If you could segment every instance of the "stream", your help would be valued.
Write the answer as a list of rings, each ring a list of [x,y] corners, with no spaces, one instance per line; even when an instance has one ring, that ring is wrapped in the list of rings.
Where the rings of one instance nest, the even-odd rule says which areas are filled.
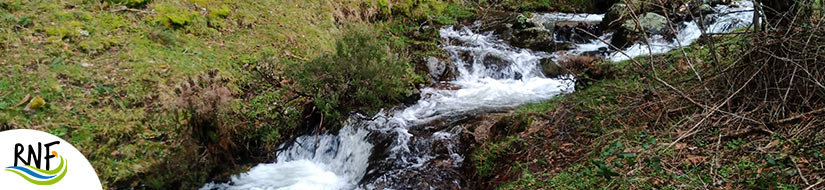
[[[234,176],[226,183],[207,183],[200,189],[294,189],[298,190],[327,189],[441,189],[448,187],[455,189],[469,188],[469,175],[461,170],[471,147],[465,144],[468,132],[463,130],[462,120],[477,114],[507,110],[520,105],[542,102],[553,97],[573,92],[575,79],[570,76],[548,78],[542,73],[539,61],[546,58],[555,59],[566,56],[573,56],[595,51],[603,51],[604,60],[621,61],[637,56],[662,53],[691,44],[704,33],[719,33],[749,26],[752,19],[752,5],[748,2],[736,2],[736,8],[719,5],[715,7],[717,14],[707,15],[706,26],[703,30],[696,22],[673,23],[677,31],[676,39],[667,40],[661,36],[652,36],[647,43],[636,43],[623,50],[625,54],[611,50],[603,41],[610,42],[613,33],[605,33],[598,39],[591,39],[584,43],[573,43],[570,50],[554,52],[543,52],[513,47],[498,39],[493,32],[477,32],[478,24],[468,26],[448,26],[438,30],[444,42],[441,47],[447,52],[456,71],[456,79],[443,83],[451,88],[421,88],[422,98],[412,105],[385,109],[373,116],[352,114],[337,135],[328,134],[299,136],[291,143],[283,143],[276,159],[271,163],[262,163],[241,174]],[[598,22],[605,16],[597,14],[546,13],[541,16],[557,21],[578,22]]]

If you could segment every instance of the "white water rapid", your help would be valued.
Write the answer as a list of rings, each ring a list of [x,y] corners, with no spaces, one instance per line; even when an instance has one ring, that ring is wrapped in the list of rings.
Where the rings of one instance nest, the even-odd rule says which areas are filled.
[[[676,28],[676,39],[669,40],[660,35],[653,35],[648,39],[648,43],[636,43],[623,50],[624,54],[617,51],[612,51],[604,58],[616,62],[628,60],[632,57],[654,54],[661,54],[680,47],[684,47],[691,44],[702,36],[703,32],[697,20],[693,21],[686,21],[679,23],[673,23],[673,27]],[[716,13],[708,14],[704,20],[705,22],[704,33],[723,33],[742,28],[747,27],[752,23],[753,17],[753,5],[751,1],[734,1],[731,6],[719,5],[715,6]],[[574,45],[573,49],[565,52],[557,52],[556,56],[578,55],[587,52],[592,52],[600,49],[610,49],[608,44],[603,42],[610,42],[612,38],[613,33],[608,33],[601,36],[601,40],[594,39],[587,43]],[[582,16],[577,16],[577,18],[582,18]],[[595,18],[592,16],[586,18]]]
[[[460,188],[462,184],[460,174],[451,169],[462,167],[465,151],[460,142],[462,128],[453,123],[465,116],[477,113],[505,109],[525,104],[540,102],[561,94],[572,92],[574,88],[574,80],[569,77],[557,78],[546,78],[541,72],[539,59],[579,54],[606,48],[607,44],[597,40],[574,45],[572,50],[550,53],[533,51],[513,47],[504,43],[491,33],[478,33],[467,27],[445,27],[440,30],[440,35],[446,42],[442,47],[451,57],[450,61],[456,66],[457,78],[446,85],[452,88],[421,88],[422,98],[412,105],[383,111],[374,116],[353,115],[337,135],[309,135],[298,137],[293,143],[283,144],[276,160],[272,163],[259,164],[247,172],[232,177],[229,183],[208,183],[201,189],[268,189],[291,190],[384,189],[417,189],[438,187],[433,184],[450,184]],[[750,25],[752,13],[747,11],[753,6],[748,2],[736,2],[738,7],[716,6],[718,14],[708,15],[705,32],[726,32]],[[636,44],[625,50],[630,56],[646,55],[650,53],[663,53],[681,46],[675,41],[664,40],[661,36],[653,36],[649,44]],[[702,32],[696,22],[679,23],[677,35],[682,46],[687,46],[701,36]],[[594,22],[602,19],[604,15],[552,13],[544,16],[555,20],[577,22]],[[611,51],[605,58],[616,61],[627,60],[624,55]],[[609,42],[611,34],[605,34],[602,39]]]

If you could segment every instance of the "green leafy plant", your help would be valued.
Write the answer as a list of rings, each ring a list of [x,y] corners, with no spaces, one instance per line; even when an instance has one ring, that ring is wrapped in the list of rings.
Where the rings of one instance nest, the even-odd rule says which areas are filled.
[[[404,95],[410,93],[408,81],[418,77],[411,72],[412,68],[407,60],[391,52],[387,42],[383,40],[374,32],[353,27],[342,36],[336,43],[336,51],[303,64],[294,64],[288,65],[285,71],[291,75],[295,83],[295,89],[304,95],[312,97],[316,107],[326,118],[336,120],[341,118],[342,114],[355,110],[375,111],[385,105],[398,103]]]

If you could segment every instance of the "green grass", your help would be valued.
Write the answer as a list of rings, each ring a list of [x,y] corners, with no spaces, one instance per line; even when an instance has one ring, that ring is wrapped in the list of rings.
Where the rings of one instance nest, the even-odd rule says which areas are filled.
[[[492,158],[495,149],[537,156],[496,161],[495,163],[473,162],[482,178],[496,174],[508,175],[514,177],[498,189],[673,189],[673,184],[679,184],[689,188],[700,188],[716,180],[733,188],[756,189],[762,188],[797,189],[792,180],[797,174],[787,152],[779,153],[747,153],[765,145],[750,143],[749,139],[737,138],[722,141],[717,145],[719,130],[714,127],[681,142],[685,143],[666,149],[667,145],[675,140],[672,126],[678,126],[687,121],[688,115],[676,116],[670,121],[661,124],[655,116],[640,117],[637,102],[648,102],[647,98],[669,91],[667,87],[653,79],[654,75],[638,72],[656,70],[659,78],[680,88],[692,85],[683,81],[694,80],[695,76],[682,52],[675,50],[662,55],[635,58],[642,65],[638,66],[628,61],[615,63],[609,62],[597,63],[595,68],[601,67],[615,75],[602,80],[586,83],[574,92],[542,103],[521,106],[507,118],[510,123],[529,123],[553,117],[562,121],[551,120],[549,128],[556,130],[565,129],[560,135],[552,133],[485,143],[473,154],[474,158]],[[731,64],[739,56],[731,56],[747,43],[741,36],[720,38],[715,44],[721,66],[715,64],[708,48],[699,42],[684,49],[699,72],[708,73]],[[564,143],[558,136],[577,139],[575,133],[593,142],[581,144],[585,155],[562,170],[555,170],[540,163],[553,162],[552,157],[542,156],[546,154],[552,155],[558,150],[525,149],[505,142],[515,141],[528,145]],[[794,146],[793,139],[787,141],[780,137],[775,137],[777,148]],[[525,128],[520,125],[510,125],[505,135],[517,134]],[[685,107],[685,113],[702,111],[697,108]],[[516,172],[504,171],[500,168],[513,168]],[[555,117],[565,113],[570,113],[570,117]],[[710,160],[717,155],[717,163]],[[645,110],[652,114],[658,111]],[[717,146],[722,153],[716,153]]]
[[[281,87],[280,83],[290,83],[279,70],[286,63],[303,63],[335,50],[335,42],[345,23],[359,23],[387,37],[381,40],[396,44],[420,43],[437,49],[437,32],[426,33],[428,38],[412,40],[406,38],[407,33],[417,30],[418,21],[435,20],[442,23],[454,23],[458,19],[470,17],[475,13],[458,2],[426,1],[426,6],[408,5],[410,15],[394,14],[387,11],[361,12],[362,1],[280,0],[254,1],[205,0],[178,1],[166,0],[116,0],[96,1],[74,0],[0,1],[0,68],[0,125],[46,131],[66,139],[86,155],[96,169],[105,188],[186,188],[197,187],[214,175],[235,173],[243,169],[226,163],[240,164],[251,160],[268,160],[283,138],[289,136],[300,121],[304,104],[310,100]],[[213,127],[195,126],[191,118],[200,113],[183,110],[175,101],[181,98],[176,92],[187,80],[199,78],[214,72],[222,82],[205,84],[228,89],[231,93],[229,105],[208,123]],[[27,111],[16,105],[28,96],[45,99],[44,108]],[[421,56],[405,49],[400,55],[412,57]],[[378,6],[382,0],[365,2],[365,7]],[[194,135],[199,130],[205,130],[206,138]],[[200,159],[203,152],[211,153],[204,159]]]
[[[587,0],[570,0],[566,1],[556,0],[505,0],[501,2],[501,5],[504,9],[515,10],[519,12],[530,11],[547,11],[570,12],[592,12],[596,11],[594,5],[593,1]]]

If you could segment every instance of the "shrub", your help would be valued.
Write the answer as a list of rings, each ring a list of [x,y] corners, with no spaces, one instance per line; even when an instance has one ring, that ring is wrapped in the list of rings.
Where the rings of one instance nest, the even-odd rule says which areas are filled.
[[[384,105],[398,103],[403,94],[411,92],[407,87],[416,79],[421,77],[413,74],[411,66],[406,59],[400,57],[389,51],[388,42],[383,40],[374,32],[353,27],[337,40],[335,53],[327,54],[303,64],[295,64],[287,65],[286,72],[290,74],[295,83],[295,89],[305,96],[312,97],[317,110],[324,114],[326,118],[336,120],[340,118],[341,114],[357,109],[368,111],[374,111]]]
[[[187,122],[191,134],[202,143],[216,143],[219,141],[232,141],[228,138],[233,131],[231,127],[222,125],[221,120],[225,113],[229,111],[228,107],[233,99],[231,90],[226,86],[227,81],[217,75],[217,71],[211,71],[196,78],[192,78],[177,85],[175,89],[174,106],[189,116]]]

